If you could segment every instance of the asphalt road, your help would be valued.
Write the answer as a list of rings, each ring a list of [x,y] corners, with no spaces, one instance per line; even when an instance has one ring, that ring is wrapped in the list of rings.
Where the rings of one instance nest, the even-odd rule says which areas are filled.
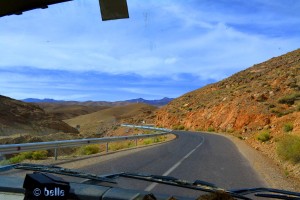
[[[81,169],[90,173],[103,174],[122,172],[135,172],[159,175],[166,175],[190,181],[197,179],[213,183],[218,186],[227,189],[265,186],[265,183],[261,180],[256,172],[252,168],[247,160],[241,155],[236,147],[231,141],[224,137],[218,135],[199,133],[177,131],[178,139],[167,143],[136,151],[128,152],[122,156],[114,157],[104,162],[100,162],[96,164],[89,165]],[[119,185],[127,188],[147,190],[156,193],[163,193],[184,196],[195,197],[199,196],[200,192],[187,189],[179,189],[175,187],[154,184],[152,183],[134,180],[123,179],[119,181]]]

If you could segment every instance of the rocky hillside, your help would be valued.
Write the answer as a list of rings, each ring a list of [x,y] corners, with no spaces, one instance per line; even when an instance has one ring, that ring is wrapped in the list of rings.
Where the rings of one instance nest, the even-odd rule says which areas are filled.
[[[44,110],[37,106],[32,104],[23,102],[6,97],[0,95],[0,136],[6,136],[16,134],[20,134],[24,133],[31,134],[45,134],[59,132],[78,133],[77,129],[70,126],[62,121],[58,120],[45,112]]]
[[[203,130],[207,130],[219,132],[232,132],[246,136],[248,136],[257,131],[263,129],[268,129],[274,134],[280,134],[285,123],[290,123],[293,127],[293,132],[300,134],[300,53],[300,49],[294,51],[253,66],[230,77],[214,84],[209,85],[181,96],[162,108],[157,112],[156,125],[166,127],[178,129]]]

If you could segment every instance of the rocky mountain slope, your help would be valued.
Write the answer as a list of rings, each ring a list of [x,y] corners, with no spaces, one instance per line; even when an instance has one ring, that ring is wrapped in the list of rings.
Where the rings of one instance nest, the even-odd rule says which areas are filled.
[[[78,130],[70,126],[64,122],[59,120],[48,114],[41,108],[35,105],[27,103],[12,99],[8,97],[2,96],[0,94],[0,136],[5,136],[15,134],[20,134],[24,133],[31,134],[45,134],[59,132],[78,133]]]
[[[176,99],[161,109],[157,112],[156,125],[165,127],[198,130],[212,130],[220,132],[235,132],[243,135],[248,135],[258,130],[265,129],[269,129],[275,133],[281,133],[283,124],[287,122],[292,123],[294,132],[300,132],[300,53],[300,49],[297,50],[253,66],[217,83],[208,85],[204,87],[186,94]]]
[[[300,49],[294,51],[253,66],[219,82],[211,84],[197,90],[188,93],[176,99],[157,111],[156,121],[156,125],[159,126],[182,130],[210,131],[234,135],[275,161],[276,165],[281,166],[283,173],[287,176],[300,177],[300,68]]]

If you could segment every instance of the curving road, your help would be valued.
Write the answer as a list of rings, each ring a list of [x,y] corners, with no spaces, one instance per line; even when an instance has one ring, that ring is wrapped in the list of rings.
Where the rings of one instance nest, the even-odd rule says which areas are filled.
[[[217,135],[202,133],[175,131],[179,138],[173,141],[163,144],[132,151],[128,151],[118,156],[106,155],[111,157],[102,162],[89,165],[80,169],[90,172],[100,174],[114,173],[123,171],[128,172],[137,172],[160,175],[167,175],[191,181],[199,179],[213,183],[220,187],[228,189],[250,187],[254,187],[265,186],[264,181],[260,179],[258,175],[252,168],[249,163],[239,152],[235,145],[227,138]],[[194,197],[199,196],[199,192],[186,189],[181,189],[169,186],[153,184],[153,183],[125,179],[127,180],[120,180],[119,184],[123,187],[147,190],[156,193],[165,193],[175,195]]]

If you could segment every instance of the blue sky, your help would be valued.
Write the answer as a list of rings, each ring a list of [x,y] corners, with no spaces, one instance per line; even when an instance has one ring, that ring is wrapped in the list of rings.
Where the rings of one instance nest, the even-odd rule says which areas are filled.
[[[77,0],[70,2],[49,6],[46,10],[39,9],[27,12],[20,16],[0,17],[0,94],[18,99],[31,98],[52,98],[62,100],[103,100],[110,101],[123,100],[141,97],[147,99],[159,99],[165,97],[177,97],[207,84],[219,81],[237,72],[263,61],[296,49],[300,47],[300,1],[296,0],[275,1],[267,0],[160,0],[127,0],[130,18],[103,22],[101,20],[98,0]]]

